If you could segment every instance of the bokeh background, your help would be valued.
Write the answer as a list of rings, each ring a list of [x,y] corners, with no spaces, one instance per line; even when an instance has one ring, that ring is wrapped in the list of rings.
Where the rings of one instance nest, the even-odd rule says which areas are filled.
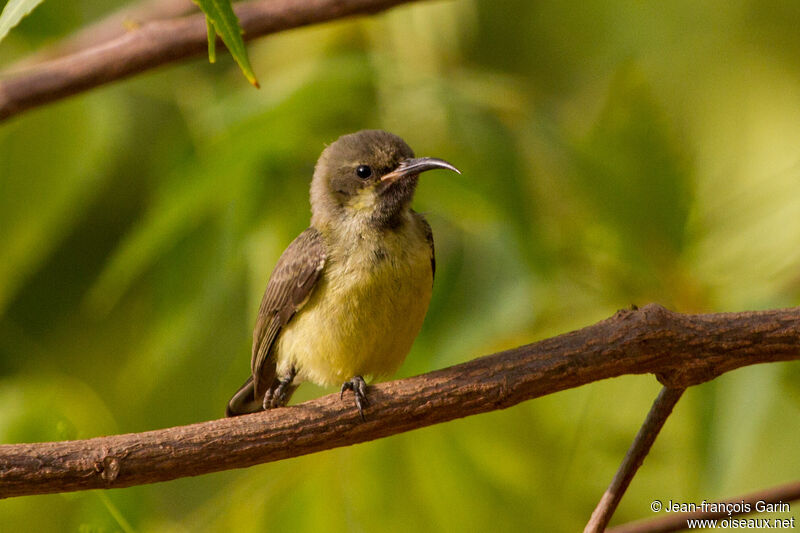
[[[7,443],[69,439],[160,428],[217,418],[248,370],[251,328],[269,274],[282,249],[309,223],[308,186],[314,163],[325,143],[360,128],[384,128],[403,136],[419,155],[443,156],[464,174],[432,173],[422,179],[414,207],[428,216],[437,240],[437,280],[425,326],[399,376],[414,375],[582,327],[633,304],[656,302],[680,312],[736,311],[800,305],[800,5],[792,0],[542,2],[460,0],[408,5],[380,15],[287,32],[252,42],[248,50],[262,90],[252,89],[224,52],[212,66],[203,58],[164,68],[32,111],[0,124],[0,442]],[[583,527],[660,387],[652,376],[628,376],[537,399],[518,406],[373,442],[273,464],[128,489],[18,498],[0,501],[0,522],[7,531],[155,532],[236,531],[576,531]],[[650,501],[720,499],[796,479],[800,473],[800,364],[792,363],[744,368],[687,392],[626,495],[613,523],[651,516]],[[0,67],[49,45],[124,3],[52,0],[44,3],[0,44]],[[332,392],[304,385],[295,402]]]

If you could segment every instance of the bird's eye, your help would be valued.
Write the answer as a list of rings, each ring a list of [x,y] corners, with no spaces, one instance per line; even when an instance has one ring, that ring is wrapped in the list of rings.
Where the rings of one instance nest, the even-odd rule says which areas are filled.
[[[367,165],[361,165],[357,167],[356,172],[357,176],[362,179],[366,179],[370,177],[372,174],[372,169]]]

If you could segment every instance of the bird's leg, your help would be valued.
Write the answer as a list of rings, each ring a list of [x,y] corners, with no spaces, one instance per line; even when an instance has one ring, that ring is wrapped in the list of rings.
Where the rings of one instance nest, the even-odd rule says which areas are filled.
[[[340,399],[342,399],[343,395],[346,390],[352,390],[355,398],[355,402],[362,420],[366,420],[363,412],[363,408],[369,405],[366,394],[367,386],[362,376],[357,375],[342,385],[340,392]]]
[[[264,396],[263,405],[264,410],[277,407],[284,405],[292,383],[296,375],[296,370],[293,365],[290,369],[289,373],[278,381],[276,386],[270,388]]]

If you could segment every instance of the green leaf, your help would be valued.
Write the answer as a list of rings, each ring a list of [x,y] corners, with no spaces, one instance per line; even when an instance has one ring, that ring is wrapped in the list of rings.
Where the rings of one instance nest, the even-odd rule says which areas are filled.
[[[231,54],[239,65],[243,73],[250,83],[256,87],[260,86],[251,68],[242,36],[243,31],[235,14],[230,0],[193,0],[201,9],[227,47]],[[214,39],[209,28],[209,56],[212,63],[215,58],[215,47],[212,43]]]
[[[207,30],[208,48],[209,59],[210,63],[215,63],[216,59],[216,32],[213,24],[210,18],[206,17]]]
[[[33,11],[43,0],[10,0],[5,6],[0,17],[0,41],[2,41],[11,29],[17,25],[22,19]]]

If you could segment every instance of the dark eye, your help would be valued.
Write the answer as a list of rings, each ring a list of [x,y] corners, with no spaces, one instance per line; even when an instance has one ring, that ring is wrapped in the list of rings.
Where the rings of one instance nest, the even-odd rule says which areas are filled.
[[[366,179],[370,177],[372,174],[372,169],[367,165],[361,165],[357,167],[356,172],[357,176],[362,179]]]

